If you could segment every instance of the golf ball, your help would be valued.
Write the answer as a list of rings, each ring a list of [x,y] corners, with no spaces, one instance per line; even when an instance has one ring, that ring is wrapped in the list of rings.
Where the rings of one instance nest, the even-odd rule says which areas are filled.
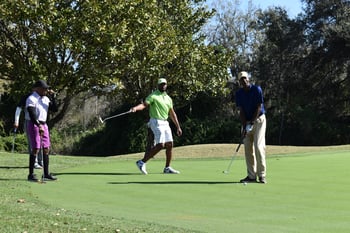
[[[243,182],[243,185],[246,186],[247,184],[247,182]]]

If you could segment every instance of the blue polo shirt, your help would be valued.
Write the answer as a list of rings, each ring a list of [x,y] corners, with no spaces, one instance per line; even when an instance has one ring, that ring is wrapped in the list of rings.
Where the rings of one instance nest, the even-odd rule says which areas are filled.
[[[235,96],[236,106],[241,108],[243,111],[245,115],[247,121],[251,121],[256,110],[258,105],[261,104],[261,111],[258,115],[266,114],[265,113],[264,103],[262,90],[260,86],[252,85],[250,85],[250,90],[246,91],[242,88],[241,88],[237,91]]]

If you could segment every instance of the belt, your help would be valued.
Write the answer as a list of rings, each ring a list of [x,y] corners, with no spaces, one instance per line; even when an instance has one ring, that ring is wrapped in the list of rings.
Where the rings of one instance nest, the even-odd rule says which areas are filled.
[[[39,121],[40,124],[46,124],[46,122],[44,121]]]

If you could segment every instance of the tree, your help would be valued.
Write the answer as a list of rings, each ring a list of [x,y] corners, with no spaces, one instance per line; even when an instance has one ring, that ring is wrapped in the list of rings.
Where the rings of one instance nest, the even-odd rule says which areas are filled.
[[[217,53],[217,48],[214,46],[204,46],[204,38],[200,33],[200,29],[211,15],[211,13],[206,11],[199,3],[203,1],[193,1],[195,6],[188,4],[191,1],[158,1],[156,9],[151,10],[155,22],[160,22],[148,31],[141,27],[139,31],[135,33],[135,47],[136,49],[127,54],[125,63],[128,64],[121,75],[123,80],[125,102],[132,103],[146,97],[156,87],[156,81],[159,77],[166,76],[170,85],[169,92],[175,99],[174,103],[185,103],[189,102],[200,92],[206,91],[216,94],[221,88],[228,77],[226,71],[229,55],[225,52]],[[148,25],[147,21],[143,22]],[[148,38],[146,42],[144,38]]]
[[[270,120],[267,138],[268,142],[274,144],[315,145],[341,143],[348,142],[349,138],[343,129],[348,129],[350,116],[349,111],[349,57],[349,1],[342,0],[330,1],[304,0],[305,14],[301,14],[294,19],[290,19],[284,9],[279,7],[271,8],[263,12],[259,10],[246,12],[247,17],[241,16],[234,4],[219,11],[218,18],[211,26],[210,43],[218,45],[222,45],[235,51],[232,61],[239,67],[231,66],[232,74],[242,69],[248,69],[253,74],[253,78],[263,87],[268,115]],[[246,60],[242,59],[241,54],[245,54]],[[335,122],[339,122],[338,126],[334,129]]]
[[[314,1],[308,0],[306,9],[306,18],[308,37],[308,44],[311,49],[308,58],[311,62],[309,69],[310,73],[310,77],[314,80],[314,86],[317,96],[317,102],[322,103],[319,110],[323,113],[328,113],[330,106],[334,106],[334,111],[330,114],[335,118],[344,115],[350,115],[349,102],[350,95],[348,87],[350,83],[350,72],[349,74],[350,60],[349,56],[350,50],[350,2],[345,0],[329,1]]]
[[[232,76],[236,77],[239,72],[243,70],[252,71],[251,62],[255,60],[255,53],[263,38],[263,34],[254,28],[257,20],[257,17],[261,11],[253,5],[251,0],[248,3],[248,7],[246,11],[240,10],[240,1],[236,0],[234,1],[217,2],[214,6],[217,10],[215,17],[207,27],[205,31],[209,44],[220,46],[231,52],[232,57],[229,69]]]
[[[339,125],[338,130],[334,130],[334,122],[340,122],[340,125],[347,125],[345,120],[349,115],[349,92],[347,86],[350,82],[348,73],[349,61],[348,53],[349,49],[348,24],[349,3],[345,1],[306,1],[306,13],[291,21],[282,10],[277,8],[269,10],[262,15],[259,29],[264,30],[266,35],[266,39],[260,48],[259,57],[256,67],[259,78],[265,80],[267,95],[273,107],[268,110],[276,117],[280,114],[280,126],[275,126],[272,132],[279,128],[279,138],[278,143],[300,145],[315,145],[345,142],[349,139]]]
[[[288,128],[287,123],[291,124],[292,114],[296,107],[301,105],[305,105],[308,99],[304,97],[310,95],[309,88],[303,78],[303,72],[300,68],[303,63],[302,59],[306,52],[304,30],[304,24],[300,21],[290,19],[283,8],[271,8],[260,14],[257,21],[256,30],[263,32],[265,36],[256,53],[257,58],[253,65],[255,74],[262,84],[265,94],[265,99],[269,114],[273,120],[270,126],[273,130],[269,131],[278,136],[269,137],[270,143],[283,144],[284,134],[285,128]],[[300,83],[304,83],[304,88],[300,88]]]
[[[228,77],[224,75],[226,68],[225,53],[215,54],[215,48],[204,46],[202,37],[198,33],[201,27],[212,14],[200,5],[201,0],[185,1],[159,1],[153,0],[116,2],[110,1],[65,1],[61,0],[57,1],[15,1],[5,0],[0,5],[0,10],[2,17],[0,24],[0,70],[1,78],[11,81],[8,87],[9,92],[17,98],[25,92],[29,91],[33,81],[40,78],[45,79],[55,88],[59,94],[61,106],[57,115],[52,118],[52,124],[62,119],[69,108],[72,100],[77,94],[93,89],[98,90],[114,84],[118,87],[109,94],[122,96],[123,100],[128,103],[134,103],[144,97],[154,86],[156,79],[163,75],[167,75],[170,83],[184,88],[180,90],[171,90],[175,96],[187,100],[191,99],[196,91],[211,90],[214,94],[222,85],[222,81]]]
[[[32,83],[37,79],[46,79],[51,86],[60,94],[61,106],[59,113],[53,119],[54,123],[62,119],[70,105],[72,98],[78,94],[98,85],[108,85],[114,81],[110,79],[113,71],[109,66],[111,62],[110,49],[115,31],[108,31],[107,26],[112,25],[105,20],[113,15],[104,13],[103,8],[108,6],[92,2],[68,1],[47,1],[43,2],[35,1],[3,1],[1,5],[1,13],[3,17],[0,23],[2,44],[0,48],[1,56],[1,78],[10,80],[9,92],[17,98],[24,93],[30,91]],[[100,18],[101,14],[105,18]]]

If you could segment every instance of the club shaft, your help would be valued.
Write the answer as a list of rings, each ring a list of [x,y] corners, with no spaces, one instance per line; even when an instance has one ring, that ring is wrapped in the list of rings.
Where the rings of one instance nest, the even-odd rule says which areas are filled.
[[[242,139],[235,151],[234,155],[233,155],[229,164],[225,172],[225,173],[229,173],[233,162],[235,157],[236,157],[242,143],[243,143],[243,139]]]
[[[235,157],[236,157],[237,153],[237,150],[232,157],[230,162],[226,170],[226,171],[228,174],[230,170]]]
[[[14,130],[13,134],[14,132],[12,145],[11,153],[14,153],[15,144],[16,136],[16,130]]]
[[[39,153],[42,153],[43,164],[41,165],[43,166],[42,169],[42,173],[41,182],[44,183],[45,183],[45,170],[44,166],[45,168],[44,160],[45,162],[44,157],[44,150],[43,141],[43,137],[44,136],[40,135],[40,149]]]
[[[109,117],[106,118],[102,120],[104,122],[110,119],[114,118],[127,114],[128,114],[132,111],[128,111],[123,113],[122,113]]]

